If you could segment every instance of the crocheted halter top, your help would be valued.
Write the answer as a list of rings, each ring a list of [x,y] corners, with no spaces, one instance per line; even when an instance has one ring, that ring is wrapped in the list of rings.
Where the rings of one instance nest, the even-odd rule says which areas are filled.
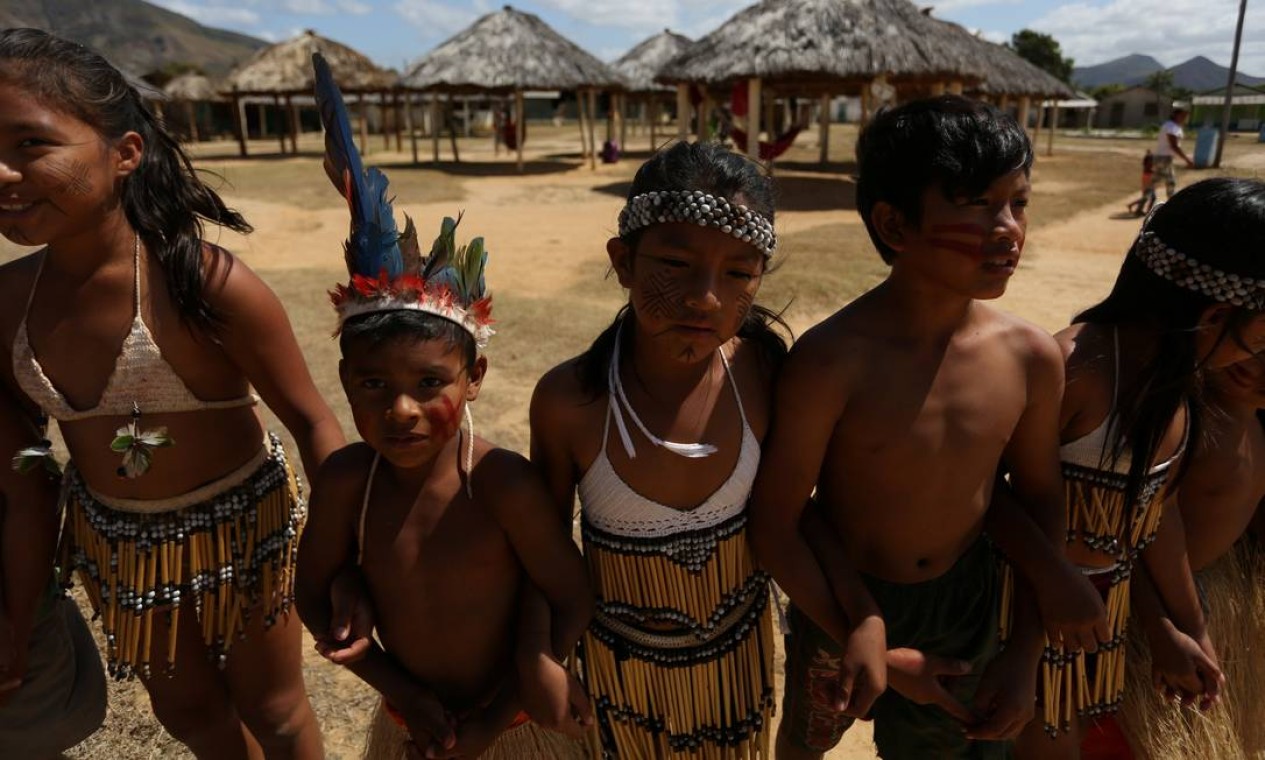
[[[744,511],[760,460],[760,445],[748,423],[738,388],[723,352],[718,352],[736,400],[742,424],[742,440],[738,459],[730,475],[720,487],[698,506],[689,510],[676,509],[644,497],[627,484],[615,471],[607,454],[607,442],[610,436],[610,421],[614,419],[627,454],[632,459],[636,454],[625,424],[621,407],[622,396],[612,381],[600,453],[578,483],[578,493],[585,521],[600,532],[616,535],[641,538],[660,538],[684,531],[697,531],[713,527]],[[629,416],[636,414],[628,407]]]
[[[167,362],[142,317],[141,308],[140,249],[138,236],[134,245],[134,316],[130,330],[123,342],[112,372],[98,403],[87,409],[75,409],[46,375],[29,342],[27,317],[48,253],[42,254],[23,318],[15,335],[13,351],[13,370],[18,386],[50,416],[60,421],[71,421],[104,416],[127,416],[138,407],[145,413],[178,412],[232,408],[257,404],[258,398],[253,394],[226,400],[206,401],[195,396]]]

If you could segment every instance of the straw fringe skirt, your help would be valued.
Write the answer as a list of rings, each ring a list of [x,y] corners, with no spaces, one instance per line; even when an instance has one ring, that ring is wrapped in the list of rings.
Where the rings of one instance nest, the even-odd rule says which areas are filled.
[[[1138,631],[1129,636],[1130,669],[1121,721],[1140,757],[1155,760],[1185,760],[1189,758],[1215,758],[1219,760],[1254,760],[1265,757],[1265,550],[1250,540],[1241,541],[1230,553],[1197,575],[1207,608],[1209,630],[1227,680],[1220,704],[1206,713],[1165,703],[1158,697],[1150,681],[1150,655],[1144,636]]]
[[[70,573],[75,571],[105,632],[109,673],[119,679],[151,675],[151,652],[165,654],[167,672],[174,667],[179,616],[195,615],[211,657],[222,667],[234,640],[242,635],[252,615],[263,615],[268,625],[289,611],[293,598],[295,552],[305,512],[297,478],[289,465],[279,438],[273,434],[253,461],[211,485],[174,499],[148,502],[110,499],[91,493],[72,466],[66,473],[64,486],[67,514],[61,549],[62,584],[69,585]],[[167,616],[167,640],[155,641],[155,615]]]
[[[480,760],[585,760],[589,755],[583,742],[543,728],[529,720],[517,726],[508,729],[480,756]],[[408,732],[390,716],[383,702],[379,701],[367,740],[363,760],[401,760],[406,757],[405,747],[410,738]]]

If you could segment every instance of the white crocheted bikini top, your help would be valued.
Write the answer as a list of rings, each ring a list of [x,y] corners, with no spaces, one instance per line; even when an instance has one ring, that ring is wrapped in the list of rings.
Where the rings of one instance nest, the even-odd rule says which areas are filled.
[[[676,509],[652,500],[638,493],[616,473],[607,454],[607,442],[610,436],[610,420],[615,419],[621,441],[630,459],[636,455],[619,407],[621,396],[611,382],[601,450],[578,484],[578,493],[585,520],[598,530],[611,534],[633,537],[652,538],[709,528],[724,522],[745,510],[760,461],[760,445],[747,420],[738,387],[723,351],[718,351],[736,401],[742,424],[742,440],[738,459],[729,477],[700,506],[687,510]],[[635,414],[629,406],[630,416]]]
[[[138,236],[134,245],[134,318],[101,397],[93,407],[83,410],[74,408],[46,375],[29,342],[27,316],[48,253],[42,254],[23,318],[15,335],[13,351],[13,372],[19,387],[49,416],[60,421],[70,421],[103,416],[127,416],[137,408],[146,413],[179,412],[231,408],[256,404],[259,398],[252,393],[235,399],[206,401],[195,396],[167,362],[141,315],[140,249]]]

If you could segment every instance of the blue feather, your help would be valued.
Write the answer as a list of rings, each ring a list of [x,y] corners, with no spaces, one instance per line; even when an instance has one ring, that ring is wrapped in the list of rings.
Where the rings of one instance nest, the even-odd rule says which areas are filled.
[[[355,143],[345,103],[327,63],[319,53],[314,53],[315,98],[326,133],[326,159],[343,184],[340,188],[350,206],[351,218],[347,257],[350,273],[375,278],[384,270],[391,279],[402,274],[403,264],[398,242],[399,236],[387,192],[388,179],[378,168],[365,169]]]

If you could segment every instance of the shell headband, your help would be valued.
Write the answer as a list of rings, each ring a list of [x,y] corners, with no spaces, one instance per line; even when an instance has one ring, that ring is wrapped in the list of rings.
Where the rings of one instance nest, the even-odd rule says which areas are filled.
[[[772,223],[763,215],[747,207],[701,191],[652,191],[631,197],[619,215],[619,235],[623,237],[652,224],[674,222],[690,223],[719,230],[756,247],[766,258],[772,256],[776,247],[776,238]]]
[[[1136,255],[1155,274],[1181,287],[1207,296],[1217,301],[1258,311],[1265,311],[1265,279],[1256,279],[1222,271],[1173,249],[1153,232],[1145,231],[1140,234],[1134,249]]]
[[[344,101],[325,60],[317,53],[313,55],[316,100],[326,132],[326,172],[348,203],[351,215],[349,236],[343,249],[350,279],[348,285],[339,285],[329,294],[339,316],[339,331],[346,320],[367,313],[404,310],[423,311],[448,320],[469,331],[479,349],[485,347],[491,334],[491,298],[486,292],[484,272],[488,255],[480,237],[458,248],[454,236],[460,219],[445,218],[427,257],[422,255],[415,226],[407,216],[404,232],[398,233],[387,191],[388,177],[375,167],[365,168],[356,147]]]

